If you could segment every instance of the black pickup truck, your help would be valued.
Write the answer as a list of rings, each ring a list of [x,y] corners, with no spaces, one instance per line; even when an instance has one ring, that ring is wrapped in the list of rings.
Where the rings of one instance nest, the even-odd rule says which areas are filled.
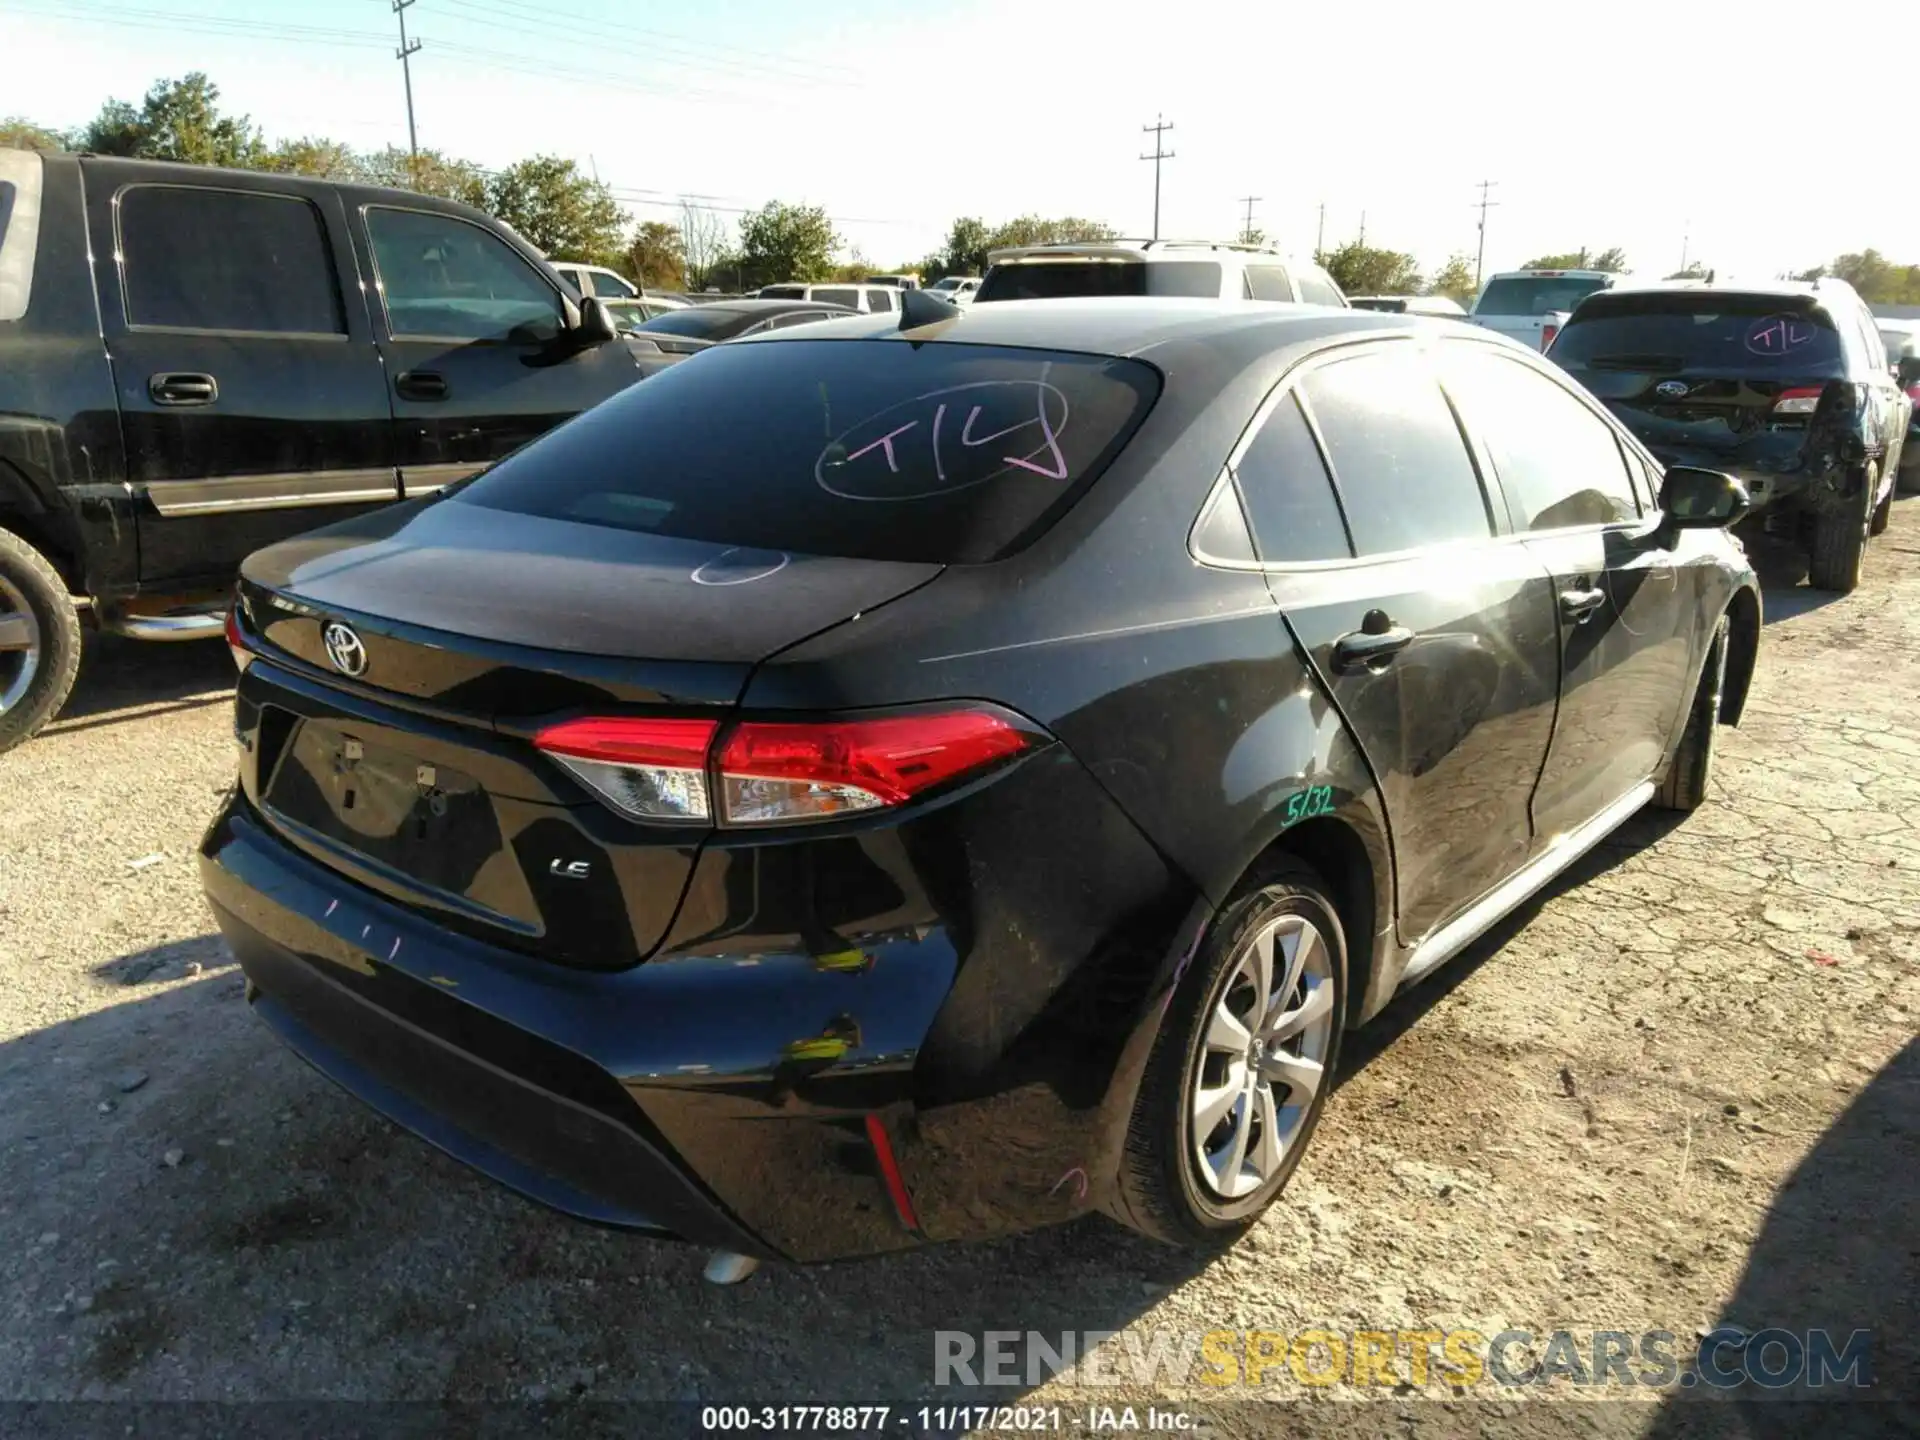
[[[678,358],[621,337],[600,302],[578,297],[512,229],[470,207],[421,195],[278,175],[96,157],[0,151],[0,752],[29,737],[60,710],[77,672],[83,616],[105,630],[151,640],[218,636],[238,562],[254,549],[365,510],[430,493],[478,471],[541,432]]]

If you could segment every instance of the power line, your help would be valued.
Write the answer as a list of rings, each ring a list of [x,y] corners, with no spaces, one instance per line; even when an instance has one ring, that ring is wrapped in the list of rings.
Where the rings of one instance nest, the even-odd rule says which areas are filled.
[[[1501,202],[1493,202],[1488,197],[1488,192],[1499,182],[1484,180],[1478,183],[1481,194],[1479,202],[1478,247],[1476,256],[1475,277],[1476,290],[1481,282],[1483,268],[1487,210],[1498,206]]]
[[[410,57],[422,48],[422,42],[417,38],[409,42],[406,32],[405,10],[417,0],[392,0],[392,8],[398,20],[400,44],[396,54],[402,65],[406,99],[409,140],[409,179],[414,186],[418,186],[418,152],[410,69]]]
[[[1161,140],[1164,133],[1175,127],[1169,122],[1165,122],[1163,116],[1157,116],[1155,124],[1141,126],[1143,133],[1152,133],[1155,137],[1155,149],[1153,155],[1141,155],[1140,160],[1151,160],[1155,163],[1154,180],[1154,197],[1152,238],[1157,240],[1159,227],[1161,180],[1161,162],[1174,157],[1174,152],[1162,149]]]

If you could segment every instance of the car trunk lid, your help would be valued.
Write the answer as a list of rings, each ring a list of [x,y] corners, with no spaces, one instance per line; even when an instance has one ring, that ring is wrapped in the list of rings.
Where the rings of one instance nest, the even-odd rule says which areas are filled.
[[[568,963],[612,968],[642,959],[666,932],[708,829],[705,823],[638,822],[616,815],[531,741],[542,724],[580,714],[718,715],[734,705],[756,663],[767,655],[915,588],[939,573],[939,564],[842,559],[746,549],[434,500],[398,506],[260,551],[246,563],[241,592],[245,639],[259,658],[242,683],[243,784],[267,821],[310,856],[402,903],[432,911],[456,929]]]

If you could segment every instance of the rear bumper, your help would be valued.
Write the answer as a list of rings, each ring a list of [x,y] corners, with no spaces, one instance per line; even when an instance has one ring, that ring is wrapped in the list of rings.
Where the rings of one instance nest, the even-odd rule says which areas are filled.
[[[707,849],[669,941],[649,962],[616,972],[568,968],[451,930],[294,850],[236,792],[202,841],[201,880],[261,1019],[316,1069],[394,1121],[513,1190],[577,1218],[781,1259],[825,1260],[1034,1228],[1095,1208],[1115,1167],[1134,1088],[1158,1015],[1152,984],[1171,967],[1194,898],[1070,758],[1059,751],[925,820],[876,834],[898,849],[908,868],[893,867],[914,911],[917,873],[952,874],[959,859],[973,883],[904,925],[897,892],[884,919],[840,926],[834,952],[796,937],[785,912],[812,885],[842,884],[882,840]],[[894,1206],[867,1127],[878,1116],[913,1202],[913,1228]]]

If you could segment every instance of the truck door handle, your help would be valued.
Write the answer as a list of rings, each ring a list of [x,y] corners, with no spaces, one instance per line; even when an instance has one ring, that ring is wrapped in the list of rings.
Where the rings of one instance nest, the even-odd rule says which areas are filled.
[[[1601,607],[1607,597],[1601,588],[1568,590],[1560,593],[1559,602],[1562,615],[1574,623],[1582,623]]]
[[[1384,626],[1366,628],[1343,635],[1334,642],[1332,654],[1335,670],[1348,671],[1364,667],[1370,669],[1382,666],[1411,644],[1415,637],[1413,630],[1388,623]],[[1370,612],[1366,624],[1373,625],[1375,616],[1385,617],[1379,612]]]
[[[396,377],[395,386],[397,393],[404,398],[420,401],[438,401],[447,399],[450,392],[446,379],[439,373],[428,371],[412,371],[402,373]]]
[[[218,397],[217,381],[210,374],[187,372],[160,372],[149,377],[148,388],[150,398],[157,404],[171,406],[195,406],[213,403]]]

